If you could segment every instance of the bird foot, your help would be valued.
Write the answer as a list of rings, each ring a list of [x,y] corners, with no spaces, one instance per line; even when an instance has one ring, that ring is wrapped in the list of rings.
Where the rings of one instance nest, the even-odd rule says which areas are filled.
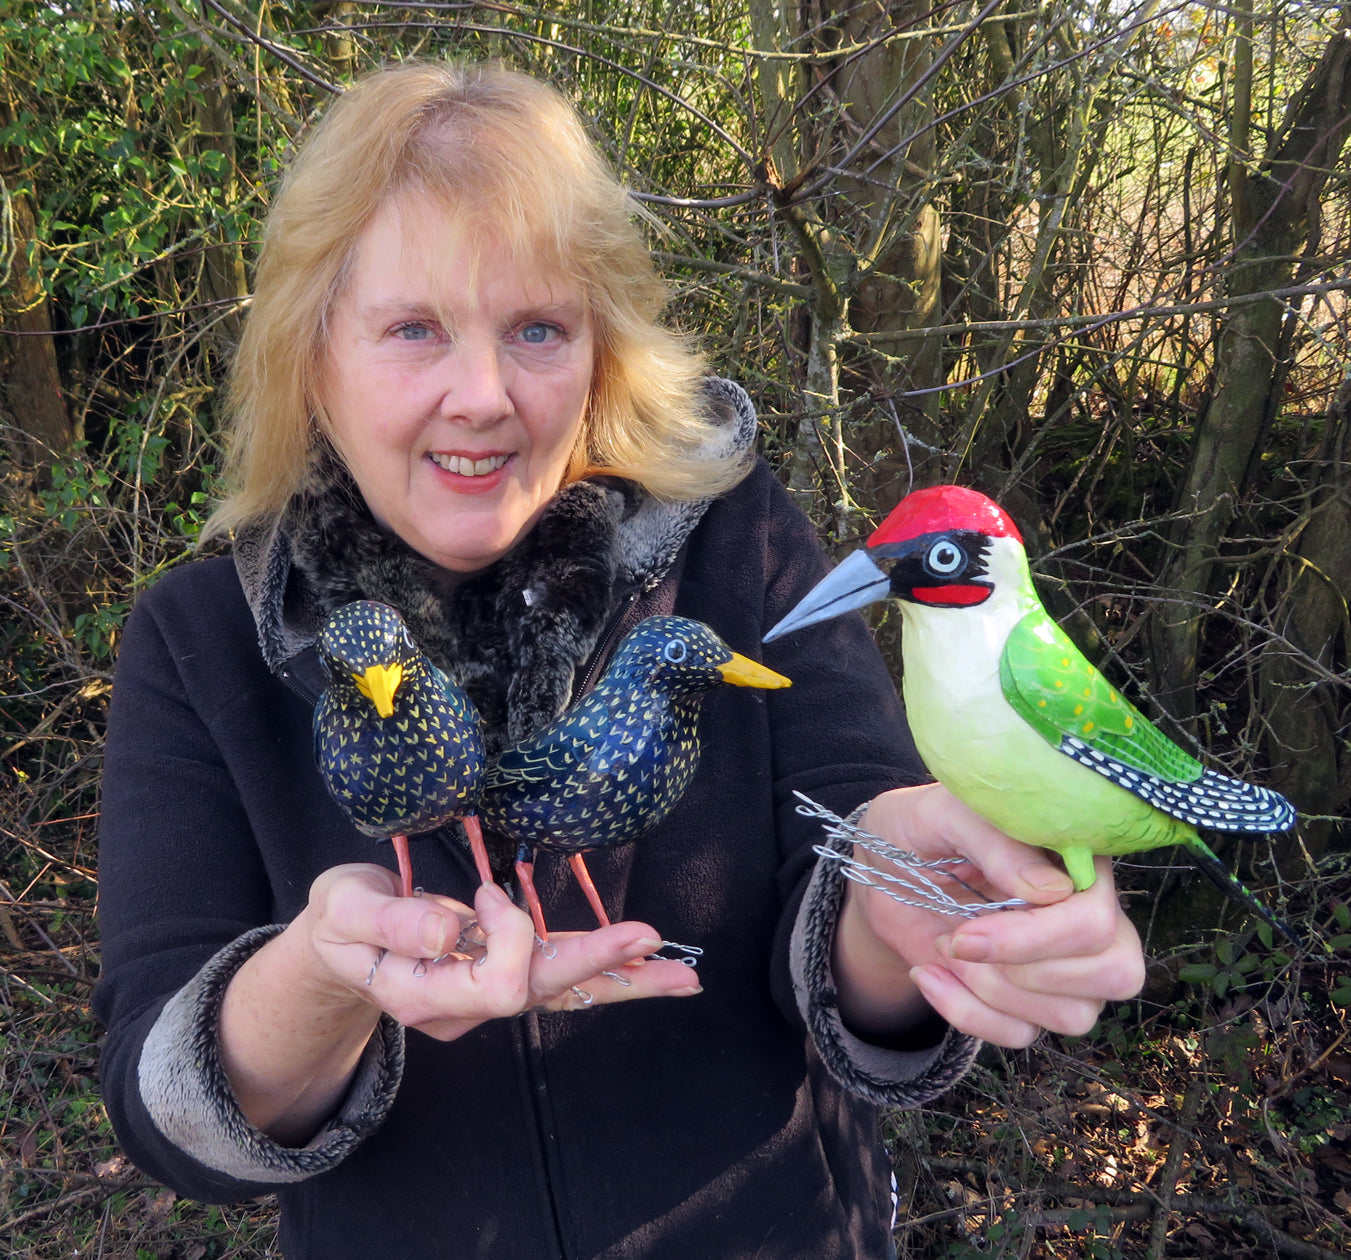
[[[801,803],[796,807],[798,814],[821,820],[826,834],[835,843],[863,849],[890,864],[891,870],[884,870],[857,859],[849,852],[823,845],[814,846],[813,851],[824,861],[835,863],[843,876],[864,887],[873,889],[904,905],[969,919],[994,911],[1025,907],[1028,903],[1020,899],[992,900],[955,875],[949,868],[966,862],[960,858],[923,859],[845,821],[801,792],[794,792]],[[937,884],[932,876],[942,876],[980,899],[974,902],[960,902]]]
[[[486,951],[487,945],[486,938],[476,918],[466,924],[462,929],[458,937],[454,948],[454,952],[470,954],[477,950]]]
[[[697,967],[699,958],[703,957],[704,951],[701,947],[663,940],[649,958],[660,959],[662,950],[669,950],[682,956],[674,960],[692,968]]]

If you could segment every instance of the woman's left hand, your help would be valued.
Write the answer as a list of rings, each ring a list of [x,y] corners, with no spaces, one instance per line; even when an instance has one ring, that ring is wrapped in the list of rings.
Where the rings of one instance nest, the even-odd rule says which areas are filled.
[[[1009,838],[936,784],[883,793],[870,804],[860,827],[922,857],[965,857],[973,866],[962,878],[997,899],[1020,898],[1033,905],[962,920],[899,904],[880,892],[849,882],[836,940],[835,967],[842,1017],[860,1036],[881,1035],[921,1019],[926,1005],[959,1030],[1010,1048],[1028,1046],[1042,1030],[1081,1036],[1093,1027],[1105,1002],[1133,997],[1144,983],[1144,962],[1138,935],[1118,903],[1108,858],[1097,858],[1098,879],[1080,893],[1051,854]],[[859,849],[857,857],[883,869],[886,863]]]

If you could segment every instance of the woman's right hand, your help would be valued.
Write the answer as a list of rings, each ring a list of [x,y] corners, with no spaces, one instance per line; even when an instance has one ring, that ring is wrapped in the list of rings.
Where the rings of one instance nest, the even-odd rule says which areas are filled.
[[[399,897],[396,876],[384,867],[363,864],[336,867],[320,875],[312,885],[309,903],[292,927],[305,932],[316,971],[359,1001],[373,1005],[405,1025],[442,1040],[456,1039],[488,1019],[515,1015],[531,1008],[558,1010],[658,996],[688,996],[699,992],[698,978],[684,962],[646,958],[661,946],[661,937],[645,923],[623,922],[588,932],[552,933],[548,949],[539,947],[531,920],[496,884],[479,887],[473,908],[448,896]]]

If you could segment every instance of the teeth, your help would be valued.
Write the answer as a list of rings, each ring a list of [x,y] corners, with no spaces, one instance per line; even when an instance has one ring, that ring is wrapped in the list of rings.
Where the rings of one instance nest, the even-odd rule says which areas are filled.
[[[449,472],[463,476],[484,476],[504,466],[509,459],[508,455],[496,455],[475,460],[456,455],[433,453],[430,458],[440,467]]]

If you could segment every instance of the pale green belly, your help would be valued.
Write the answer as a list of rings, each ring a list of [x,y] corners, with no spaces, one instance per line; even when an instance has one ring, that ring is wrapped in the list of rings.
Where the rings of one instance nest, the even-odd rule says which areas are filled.
[[[1118,855],[1185,843],[1196,835],[1194,829],[1059,752],[1027,725],[999,694],[983,702],[967,693],[954,694],[930,673],[906,669],[904,692],[916,745],[931,773],[961,800],[1007,834],[1026,843],[1058,849],[1087,847],[1097,854]]]

